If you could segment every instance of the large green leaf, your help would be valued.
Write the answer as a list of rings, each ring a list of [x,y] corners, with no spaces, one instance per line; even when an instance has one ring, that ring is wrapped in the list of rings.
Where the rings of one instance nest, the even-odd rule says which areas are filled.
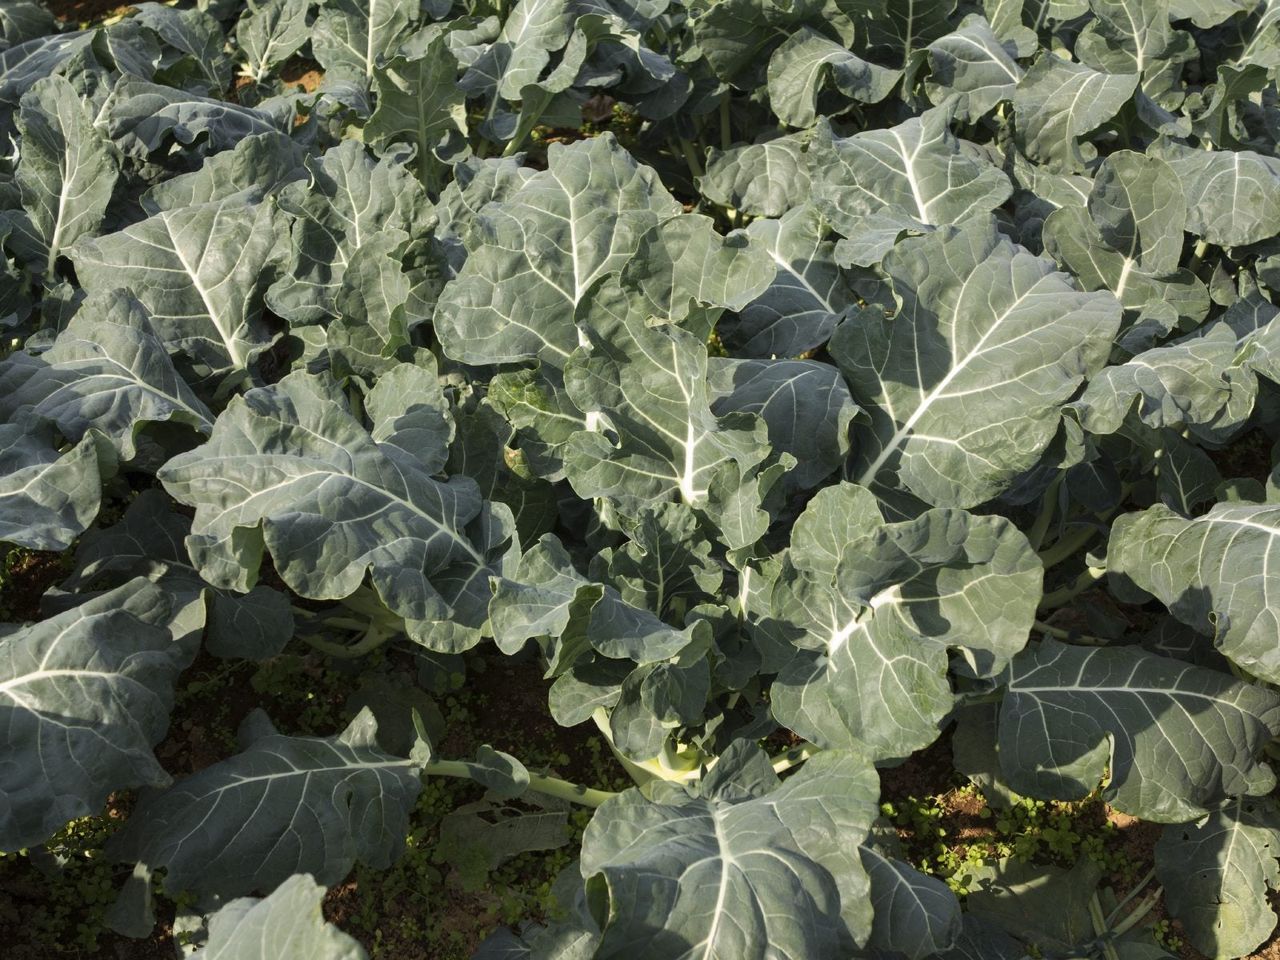
[[[117,83],[103,108],[108,134],[124,154],[142,161],[152,154],[176,143],[184,147],[212,152],[231,148],[247,136],[287,131],[289,123],[285,117],[136,78],[126,77]]]
[[[973,121],[990,112],[1001,102],[1013,100],[1016,87],[1024,73],[1006,44],[1001,41],[984,18],[975,14],[965,18],[959,28],[933,41],[927,48],[931,72],[927,87],[930,97],[936,105],[950,97],[957,96],[956,113],[959,118]]]
[[[167,730],[175,680],[195,654],[194,636],[175,641],[169,629],[171,610],[168,595],[140,577],[115,590],[93,597],[81,606],[9,634],[0,643],[0,723],[6,735],[6,760],[0,767],[0,849],[12,852],[41,843],[71,819],[98,814],[110,793],[142,786],[166,786],[171,780],[151,751]]]
[[[744,477],[769,454],[764,421],[749,413],[716,417],[707,378],[708,356],[701,341],[674,325],[647,326],[647,310],[612,281],[597,287],[583,305],[590,324],[585,332],[589,345],[576,351],[565,366],[566,391],[577,406],[588,413],[604,417],[618,437],[613,443],[604,433],[590,430],[573,434],[565,458],[570,482],[581,497],[608,496],[651,500],[676,496],[693,507],[707,507],[716,479],[735,469]]]
[[[1109,777],[1101,795],[1118,810],[1143,819],[1176,823],[1199,816],[1224,796],[1265,794],[1275,786],[1275,775],[1255,759],[1264,744],[1280,731],[1280,696],[1227,675],[1132,648],[1082,648],[1047,639],[1014,660],[1007,677],[1007,691],[1000,709],[998,740],[1001,766],[1013,790],[1025,795],[1066,800],[1083,798]]]
[[[163,343],[155,332],[142,305],[126,291],[114,290],[88,297],[51,347],[36,358],[18,354],[0,369],[0,383],[11,380],[11,373],[26,374],[21,384],[0,398],[0,410],[10,416],[23,406],[55,424],[64,436],[79,441],[92,428],[110,438],[122,459],[131,461],[137,452],[137,434],[145,424],[168,421],[185,424],[206,435],[213,426],[213,415],[177,373]]]
[[[714,202],[740,210],[748,215],[760,217],[780,217],[793,207],[800,205],[809,193],[810,178],[802,135],[797,134],[777,138],[760,143],[733,147],[723,152],[713,150],[708,158],[705,174],[698,183],[703,194]]]
[[[962,920],[959,901],[945,883],[935,877],[925,875],[900,859],[888,855],[873,845],[864,845],[860,850],[861,860],[870,878],[872,903],[875,915],[870,942],[872,946],[917,960],[942,954],[955,943],[960,932]]]
[[[637,163],[610,134],[566,146],[553,144],[548,150],[547,169],[528,178],[515,193],[482,209],[477,219],[484,242],[471,252],[459,274],[443,290],[434,316],[435,329],[447,356],[469,364],[514,362],[537,358],[560,368],[580,339],[573,321],[574,310],[600,278],[621,268],[635,252],[643,235],[657,223],[680,212],[680,207],[664,189],[653,170]]]
[[[293,612],[287,597],[274,588],[259,584],[246,594],[210,588],[191,563],[185,541],[192,526],[189,518],[173,511],[169,500],[161,490],[154,488],[140,492],[116,525],[96,528],[87,532],[75,550],[75,568],[62,586],[73,590],[100,589],[105,585],[116,585],[141,575],[158,584],[171,596],[181,624],[194,632],[204,628],[204,649],[215,656],[263,660],[279,654],[294,633]]]
[[[338,76],[367,81],[373,77],[380,59],[389,56],[408,35],[410,25],[420,17],[420,4],[414,0],[322,0],[311,34],[312,49],[316,58],[327,72]]]
[[[390,60],[376,75],[377,106],[364,130],[364,140],[375,147],[395,142],[406,142],[416,147],[419,173],[424,183],[433,184],[436,177],[430,159],[447,160],[459,151],[459,141],[465,138],[467,130],[465,94],[456,84],[458,64],[447,45],[447,38],[443,34],[433,40],[420,55],[410,58],[398,56]]]
[[[1234,799],[1198,822],[1166,826],[1155,849],[1156,874],[1164,888],[1167,908],[1182,924],[1191,942],[1204,954],[1215,957],[1237,957],[1251,954],[1269,938],[1277,925],[1277,916],[1268,904],[1269,893],[1280,885],[1280,811],[1270,799],[1241,797]]]
[[[236,40],[244,61],[241,69],[243,74],[260,83],[312,38],[307,21],[309,3],[305,0],[250,0],[248,12],[236,22]]]
[[[1182,250],[1186,216],[1186,205],[1179,177],[1169,165],[1156,157],[1149,157],[1130,151],[1119,151],[1108,156],[1098,169],[1088,200],[1088,210],[1104,241],[1119,252],[1139,270],[1150,275],[1164,276],[1177,270]]]
[[[541,638],[551,674],[561,674],[592,649],[612,660],[629,660],[641,664],[659,662],[674,656],[693,641],[695,628],[675,629],[644,607],[628,604],[614,587],[595,582],[577,572],[560,542],[548,533],[527,551],[510,578],[494,582],[490,616],[496,642],[505,653],[519,652],[527,639]]]
[[[723,341],[736,353],[757,358],[795,357],[826,342],[842,314],[857,303],[855,292],[835,261],[835,244],[827,237],[829,230],[816,206],[808,203],[784,214],[780,220],[757,219],[747,229],[752,244],[769,253],[777,270],[768,288],[734,317],[724,319],[717,328]]]
[[[832,88],[849,101],[873,104],[885,99],[900,78],[900,71],[888,69],[862,59],[842,46],[807,26],[802,26],[791,34],[774,52],[769,61],[768,76],[768,96],[775,114],[787,125],[803,128],[811,126],[817,118],[818,103],[827,87]]]
[[[1159,154],[1175,171],[1182,182],[1188,211],[1186,228],[1207,242],[1224,246],[1241,246],[1270,238],[1280,231],[1280,160],[1250,151],[1201,150],[1170,143]]]
[[[408,815],[421,788],[419,761],[390,756],[377,747],[373,715],[366,707],[341,734],[330,738],[294,737],[279,734],[260,711],[250,716],[241,735],[248,740],[242,752],[179,781],[164,792],[148,796],[138,806],[125,828],[111,838],[107,851],[112,857],[166,869],[166,890],[196,894],[204,903],[276,888],[295,873],[310,873],[322,884],[340,882],[357,862],[384,869],[398,857],[408,830]]]
[[[1087,375],[1103,365],[1119,323],[1120,307],[1109,293],[1079,293],[1069,277],[1000,235],[991,219],[975,218],[961,228],[942,228],[930,236],[901,242],[883,261],[900,307],[892,320],[867,310],[842,324],[829,349],[849,381],[855,401],[870,413],[870,424],[855,426],[853,475],[863,484],[903,485],[920,499],[937,505],[974,506],[1000,493],[1018,474],[1032,466],[1057,431],[1061,407]]]
[[[733,412],[754,413],[765,421],[770,441],[775,450],[784,451],[796,457],[797,465],[787,474],[787,482],[801,488],[814,486],[834,471],[848,455],[850,425],[859,411],[836,367],[813,360],[738,360],[712,357],[708,373],[716,397],[712,404],[712,412],[721,416]]]
[[[859,744],[877,759],[901,758],[935,740],[954,700],[948,678],[948,648],[957,648],[980,675],[996,674],[1027,641],[1042,580],[1042,567],[1023,536],[1006,520],[935,509],[912,521],[886,525],[844,545],[834,573],[803,573],[795,567],[807,555],[827,556],[846,534],[831,535],[831,523],[797,525],[790,551],[797,558],[784,567],[772,597],[772,614],[804,632],[794,641],[800,649],[772,685],[772,713],[782,724],[822,746],[848,748]],[[816,509],[826,514],[830,506],[824,501]],[[818,535],[817,543],[806,542],[810,533]]]
[[[0,541],[38,550],[63,550],[92,523],[99,510],[104,472],[109,476],[115,464],[103,463],[102,438],[91,432],[64,452],[57,447],[52,425],[33,415],[23,415],[0,425]]]
[[[689,795],[670,784],[657,784],[652,801],[634,789],[606,802],[595,814],[584,837],[581,867],[602,936],[596,957],[647,955],[675,958],[731,958],[767,956],[797,960],[846,954],[869,933],[868,880],[858,859],[856,843],[867,834],[877,809],[878,782],[871,764],[854,754],[830,750],[811,759],[800,772],[765,796],[731,801]]]
[[[264,899],[243,898],[231,901],[209,918],[209,936],[204,946],[193,955],[192,960],[290,960],[294,958],[312,960],[367,960],[367,954],[357,941],[325,921],[320,906],[326,890],[309,875],[295,874],[285,881]]]
[[[283,276],[266,292],[266,301],[273,311],[294,323],[317,323],[338,315],[339,309],[336,303],[348,265],[365,245],[389,232],[417,233],[427,202],[423,188],[403,162],[403,154],[385,156],[376,162],[360,141],[348,139],[307,164],[309,180],[292,183],[281,191],[278,204],[291,218],[292,251]]]
[[[1241,349],[1235,332],[1223,324],[1199,337],[1145,351],[1125,363],[1107,367],[1091,380],[1080,398],[1071,407],[1079,412],[1082,425],[1091,432],[1106,434],[1118,431],[1132,410],[1146,426],[1177,430],[1235,426],[1251,411],[1257,387],[1254,379],[1243,367]]]
[[[1203,516],[1188,520],[1162,505],[1119,517],[1112,528],[1108,552],[1108,571],[1128,578],[1166,604],[1177,619],[1214,639],[1220,650],[1231,660],[1265,680],[1280,683],[1280,653],[1274,641],[1280,616],[1272,597],[1277,585],[1270,557],[1280,548],[1280,504],[1220,503]]]
[[[172,459],[159,474],[171,496],[196,508],[189,548],[203,576],[214,586],[248,591],[257,578],[263,547],[270,551],[283,581],[299,594],[316,599],[341,598],[354,593],[368,571],[382,599],[399,615],[414,620],[436,620],[448,613],[449,604],[440,591],[451,592],[455,570],[483,568],[487,560],[462,529],[480,513],[481,502],[473,480],[436,481],[422,463],[392,444],[379,444],[349,411],[344,397],[330,377],[299,372],[270,387],[256,389],[234,399],[218,420],[207,444]]]
[[[116,152],[104,135],[94,127],[92,112],[68,80],[57,75],[38,81],[24,96],[17,122],[22,141],[22,154],[16,178],[25,212],[11,219],[13,230],[8,242],[35,272],[52,276],[57,258],[81,236],[94,233],[101,224],[117,178],[118,162]]]
[[[183,353],[198,365],[199,370],[219,377],[247,368],[275,339],[263,315],[263,293],[272,273],[271,264],[278,256],[278,215],[271,204],[248,204],[235,197],[159,213],[117,232],[96,237],[82,237],[69,252],[80,281],[91,294],[125,286],[149,311],[152,326],[171,351]]]
[[[1014,98],[1018,144],[1027,157],[1054,170],[1070,174],[1079,171],[1096,152],[1092,146],[1079,143],[1082,137],[1113,117],[1132,98],[1139,79],[1137,75],[1104,73],[1045,52],[1019,82]]]
[[[815,198],[840,232],[855,237],[863,218],[880,212],[901,215],[916,223],[930,226],[957,224],[971,216],[983,222],[986,214],[1009,198],[1013,188],[1005,174],[989,162],[963,149],[948,127],[952,114],[950,106],[936,108],[892,128],[865,131],[844,139],[835,136],[826,120],[820,123],[810,149]]]

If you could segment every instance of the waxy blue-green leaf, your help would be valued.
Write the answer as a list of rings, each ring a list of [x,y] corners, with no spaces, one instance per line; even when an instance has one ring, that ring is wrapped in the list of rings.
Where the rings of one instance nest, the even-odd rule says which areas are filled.
[[[1169,144],[1158,153],[1174,170],[1182,182],[1187,206],[1187,229],[1209,243],[1230,247],[1242,246],[1271,238],[1280,232],[1280,160],[1250,151],[1203,150]]]
[[[210,202],[238,194],[250,203],[258,202],[291,181],[303,178],[307,173],[303,162],[307,153],[299,145],[280,132],[251,135],[238,142],[233,148],[208,157],[198,170],[176,176],[153,185],[142,196],[140,202],[146,213],[154,215],[163,211]]]
[[[590,569],[592,576],[611,583],[628,603],[680,623],[682,612],[702,601],[717,597],[724,572],[712,555],[713,545],[704,532],[694,511],[687,504],[669,502],[643,506],[636,517],[628,517],[625,526],[629,541],[615,549],[607,548],[592,558]]]
[[[893,60],[900,60],[909,65],[913,53],[925,47],[948,30],[956,4],[954,0],[883,0],[879,3],[860,2],[849,5],[855,10],[868,16],[858,24],[867,36],[863,42]]]
[[[959,28],[933,41],[927,48],[931,73],[925,86],[934,104],[941,104],[950,97],[957,97],[956,116],[963,120],[973,121],[987,114],[1000,103],[1013,99],[1016,87],[1024,73],[1010,49],[1013,45],[1002,42],[983,16],[972,14],[962,21]]]
[[[1125,364],[1115,364],[1097,372],[1071,410],[1078,411],[1083,429],[1099,434],[1116,433],[1132,409],[1147,426],[1181,431],[1190,426],[1211,424],[1226,414],[1235,394],[1248,393],[1244,406],[1245,416],[1252,407],[1257,386],[1240,367],[1235,332],[1224,325],[1196,338],[1167,346],[1148,349]]]
[[[651,169],[636,162],[609,134],[568,145],[552,144],[548,150],[547,169],[528,178],[515,193],[480,210],[477,226],[483,244],[471,251],[459,275],[443,289],[433,322],[445,354],[467,364],[509,363],[536,358],[560,368],[580,339],[573,320],[574,311],[598,279],[619,269],[633,256],[645,232],[681,210]]]
[[[1167,334],[1180,324],[1189,325],[1203,321],[1211,306],[1208,290],[1191,270],[1180,268],[1163,277],[1150,275],[1138,268],[1136,258],[1113,248],[1104,240],[1098,226],[1083,206],[1065,205],[1050,213],[1044,220],[1041,233],[1044,249],[1087,290],[1111,290],[1129,315],[1137,317],[1120,342],[1130,350],[1140,350],[1152,345],[1153,340]]]
[[[780,3],[775,0],[724,0],[706,7],[691,24],[693,36],[716,77],[743,89],[752,89],[764,81],[766,55],[806,24],[847,43],[853,40],[853,24],[839,9],[839,4],[818,0],[802,0],[796,3]]]
[[[114,472],[114,463],[103,464],[102,437],[91,432],[64,452],[57,447],[52,425],[32,414],[15,417],[0,425],[0,542],[6,542],[36,550],[63,550],[92,523],[99,510],[104,476]]]
[[[1094,16],[1076,40],[1075,53],[1078,59],[1094,69],[1110,74],[1135,74],[1143,78],[1143,88],[1149,90],[1150,75],[1159,71],[1169,57],[1166,52],[1175,39],[1170,20],[1170,0],[1090,0],[1089,4]]]
[[[209,918],[209,936],[204,946],[193,955],[192,960],[283,960],[296,957],[311,960],[367,960],[368,955],[358,942],[325,920],[320,906],[326,891],[308,874],[294,874],[263,899],[243,898],[229,902]]]
[[[862,863],[870,879],[874,919],[869,946],[904,956],[914,960],[921,960],[943,953],[955,943],[961,929],[962,918],[959,901],[947,885],[935,877],[925,875],[897,857],[891,856],[874,845],[865,844],[859,849]]]
[[[400,43],[408,38],[410,27],[420,16],[420,4],[415,0],[322,0],[311,33],[312,51],[327,73],[367,83],[373,78],[380,60],[393,54]]]
[[[808,502],[792,528],[792,543],[799,547],[789,553],[789,560],[795,568],[828,580],[834,578],[846,548],[851,544],[876,533],[885,523],[874,494],[867,488],[841,481],[817,492]]]
[[[112,91],[104,108],[106,129],[111,138],[125,155],[141,160],[173,143],[189,148],[197,147],[212,152],[229,149],[248,136],[276,132],[287,132],[290,123],[286,117],[138,79],[126,77],[118,82]]]
[[[678,630],[663,622],[650,610],[625,602],[614,587],[592,581],[577,572],[560,542],[548,533],[526,552],[510,578],[494,581],[490,615],[495,641],[504,652],[516,653],[528,639],[545,638],[544,651],[553,674],[562,674],[593,649],[604,657],[644,664],[667,660],[689,645],[695,637],[694,627]]]
[[[1280,653],[1274,641],[1280,621],[1280,611],[1271,599],[1278,588],[1270,557],[1280,548],[1280,504],[1221,503],[1202,516],[1188,520],[1162,505],[1119,517],[1113,526],[1108,549],[1108,571],[1126,577],[1162,601],[1178,620],[1211,637],[1224,655],[1253,674],[1271,682],[1280,682]]]
[[[958,510],[933,510],[914,520],[885,526],[845,546],[834,574],[804,572],[785,566],[771,597],[773,614],[805,632],[794,640],[799,650],[774,683],[771,695],[773,715],[785,726],[821,746],[843,748],[860,745],[876,759],[902,758],[935,740],[954,700],[948,678],[948,647],[957,649],[977,674],[991,676],[1027,643],[1043,576],[1042,566],[1022,534],[1003,518],[975,517]],[[790,548],[794,556],[831,548],[825,529],[798,526]],[[804,538],[812,530],[823,538],[811,548]]]
[[[760,358],[795,357],[826,342],[842,314],[856,304],[856,294],[845,274],[835,264],[835,245],[828,237],[830,230],[815,204],[808,203],[784,214],[780,220],[755,220],[747,229],[751,244],[769,253],[777,269],[768,289],[733,317],[722,320],[717,329],[722,341],[736,354]]]
[[[961,149],[960,143],[949,130],[951,106],[935,108],[892,128],[865,131],[844,139],[835,136],[827,122],[820,123],[809,151],[814,179],[814,197],[836,228],[847,236],[856,236],[862,219],[881,212],[900,214],[926,226],[957,224],[969,218],[984,220],[986,214],[1008,199],[1013,189],[1008,177],[994,165]]]
[[[1280,813],[1272,799],[1237,797],[1197,822],[1166,825],[1155,848],[1155,872],[1164,890],[1169,913],[1180,921],[1191,943],[1205,955],[1217,957],[1236,957],[1251,954],[1269,938],[1277,925],[1277,915],[1268,904],[1268,894],[1280,884]]]
[[[469,66],[460,86],[470,97],[491,92],[508,101],[520,101],[525,87],[538,81],[551,59],[551,53],[563,49],[572,35],[573,21],[569,4],[564,0],[516,0],[496,40]]]
[[[761,246],[751,242],[748,234],[737,230],[723,237],[716,231],[712,219],[698,215],[686,215],[667,220],[647,231],[621,273],[621,284],[641,297],[641,306],[651,317],[669,320],[701,333],[715,316],[691,316],[695,307],[742,309],[764,292],[775,277],[775,262]],[[591,323],[589,310],[578,319]]]
[[[699,188],[708,199],[755,217],[779,217],[808,198],[810,181],[805,139],[799,134],[791,134],[760,143],[732,147],[726,151],[712,150],[708,156],[705,175],[699,179]]]
[[[447,47],[447,36],[441,35],[433,40],[420,55],[410,58],[398,56],[390,60],[376,75],[377,106],[364,129],[363,140],[376,148],[395,142],[405,142],[415,146],[420,180],[433,187],[437,174],[432,162],[453,160],[465,144],[467,129],[465,94],[457,85],[458,63]]]
[[[394,369],[410,342],[405,309],[412,287],[410,278],[402,269],[409,240],[408,234],[398,229],[381,229],[351,253],[342,272],[341,282],[333,298],[333,307],[339,316],[326,327],[326,343],[332,369],[341,378],[353,373],[361,376],[376,377]]]
[[[794,455],[798,464],[786,474],[786,483],[802,489],[814,486],[831,474],[849,453],[849,429],[859,410],[838,370],[829,364],[808,360],[740,360],[712,357],[708,373],[716,397],[711,409],[719,417],[732,412],[754,413],[765,421],[773,449]]]
[[[633,789],[607,801],[595,814],[584,837],[581,867],[594,917],[603,931],[596,957],[635,956],[638,950],[669,958],[733,958],[769,956],[790,960],[849,954],[869,933],[871,920],[867,877],[858,859],[856,843],[866,835],[877,812],[878,781],[870,764],[859,755],[830,750],[814,757],[794,776],[765,796],[733,802],[690,795],[672,784],[656,784],[652,801]]]
[[[292,250],[283,275],[266,293],[266,302],[274,312],[294,323],[315,323],[339,315],[336,303],[347,267],[359,249],[386,231],[417,232],[427,206],[425,191],[403,162],[403,154],[374,159],[359,140],[346,140],[307,164],[309,179],[288,184],[279,194],[279,206],[291,219]]]
[[[24,96],[16,124],[23,143],[16,180],[24,211],[9,219],[12,230],[7,242],[35,273],[52,276],[57,259],[79,237],[96,232],[101,224],[117,178],[118,162],[115,148],[93,124],[94,116],[68,80],[55,75],[36,82]]]
[[[164,787],[171,781],[151,751],[167,731],[175,679],[195,655],[193,638],[176,642],[169,630],[171,605],[165,592],[139,578],[70,610],[6,635],[0,643],[0,725],[6,732],[6,758],[0,766],[0,848],[9,853],[42,843],[71,819],[98,814],[111,792],[142,786]]]
[[[91,294],[125,287],[147,308],[153,328],[171,351],[184,354],[215,378],[247,368],[276,338],[263,317],[263,294],[277,250],[278,214],[272,204],[249,204],[234,198],[161,212],[115,233],[80,239],[69,252],[79,280]]]
[[[244,750],[175,783],[170,789],[144,798],[124,829],[112,837],[107,850],[112,857],[166,869],[166,890],[195,894],[202,903],[276,888],[295,873],[308,872],[325,885],[341,881],[358,861],[379,870],[388,867],[400,854],[408,828],[408,815],[421,788],[419,761],[391,756],[377,747],[373,714],[365,707],[341,734],[325,738],[280,735],[260,711],[251,714],[241,732]]]
[[[1103,365],[1120,322],[1120,306],[1110,294],[1078,292],[1067,275],[1001,236],[992,220],[974,219],[964,226],[901,242],[883,262],[900,308],[892,320],[869,310],[843,323],[829,348],[848,380],[855,402],[871,415],[869,425],[855,424],[852,477],[862,484],[901,485],[929,504],[971,507],[990,499],[1035,463],[1058,429],[1061,407],[1088,375]]]
[[[306,0],[249,0],[247,13],[237,20],[235,36],[243,60],[240,72],[255,82],[262,82],[312,38],[306,16],[310,3]]]
[[[205,11],[190,8],[182,9],[148,1],[138,5],[132,17],[158,35],[163,44],[178,53],[178,57],[166,57],[162,62],[159,80],[202,94],[218,96],[228,87],[231,76],[231,64],[224,51],[226,39],[218,22]]]
[[[808,26],[800,26],[771,55],[767,75],[767,89],[771,107],[782,122],[792,127],[807,128],[818,118],[817,107],[829,87],[850,101],[872,104],[878,103],[888,96],[901,77],[901,73],[864,60],[847,49]]]
[[[1148,275],[1165,276],[1177,270],[1182,250],[1187,211],[1180,178],[1169,165],[1162,160],[1126,150],[1114,153],[1106,158],[1097,170],[1087,203],[1089,213],[1104,241],[1119,252],[1139,270]]]
[[[432,580],[487,567],[487,558],[462,530],[481,512],[481,501],[473,481],[459,477],[443,483],[432,476],[425,465],[392,444],[380,445],[351,413],[341,391],[331,378],[297,371],[273,386],[256,389],[234,399],[218,419],[208,443],[169,461],[159,475],[170,495],[196,509],[189,549],[203,576],[214,586],[247,591],[255,582],[265,546],[282,578],[296,593],[315,599],[339,599],[354,593],[368,572],[382,600],[399,616],[424,622],[448,616],[449,605]],[[432,451],[423,450],[424,461],[431,462]]]
[[[714,415],[707,376],[708,357],[702,341],[672,324],[650,328],[643,305],[611,281],[594,288],[582,309],[590,324],[585,331],[588,344],[574,353],[565,367],[565,388],[577,407],[604,420],[618,439],[614,441],[597,430],[583,430],[570,437],[565,457],[567,477],[577,493],[584,498],[601,496],[647,500],[677,497],[691,506],[712,510],[711,490],[718,473],[736,467],[743,478],[769,454],[765,421],[751,414]]]
[[[1081,138],[1113,117],[1132,98],[1139,79],[1137,75],[1103,73],[1082,64],[1068,61],[1045,51],[1019,82],[1014,98],[1018,146],[1029,159],[1062,173],[1077,173],[1096,153],[1092,145],[1082,146]]]
[[[0,367],[0,383],[10,379],[4,375],[21,361],[31,368],[20,386],[13,385],[0,400],[0,408],[8,417],[23,407],[56,424],[63,436],[79,441],[91,428],[109,437],[123,460],[132,460],[137,452],[136,435],[145,424],[169,421],[186,424],[206,435],[212,427],[214,416],[177,373],[162,341],[154,331],[142,305],[126,291],[114,290],[88,297],[50,348],[35,358],[18,354]]]
[[[276,589],[260,584],[246,594],[210,588],[190,561],[185,541],[191,530],[191,520],[173,510],[163,491],[154,488],[140,492],[116,525],[88,530],[75,549],[75,567],[63,584],[66,589],[81,591],[119,585],[134,577],[144,576],[158,584],[172,598],[175,610],[175,628],[195,633],[204,628],[204,649],[215,656],[263,660],[279,654],[294,633],[294,615],[287,596]]]
[[[1275,786],[1275,774],[1256,758],[1267,741],[1280,732],[1280,696],[1225,674],[1143,652],[1136,647],[1084,648],[1046,639],[1014,660],[1006,677],[1007,689],[1000,711],[998,736],[1000,763],[1011,787],[1020,794],[1048,799],[1073,800],[1085,797],[1109,774],[1101,796],[1117,810],[1145,820],[1178,823],[1200,816],[1225,796],[1266,794]]]
[[[23,94],[38,80],[53,73],[65,63],[89,47],[95,37],[95,31],[83,30],[32,38],[0,51],[0,106],[16,108]]]
[[[0,50],[6,49],[33,39],[56,33],[57,23],[51,11],[42,3],[37,0],[13,0],[0,11]]]

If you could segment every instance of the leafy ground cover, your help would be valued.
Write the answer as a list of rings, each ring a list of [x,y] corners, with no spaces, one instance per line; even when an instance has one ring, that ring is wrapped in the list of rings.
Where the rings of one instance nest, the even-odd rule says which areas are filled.
[[[0,731],[0,936],[26,956],[705,958],[1162,958],[1274,956],[1280,853],[1280,608],[1277,604],[1280,222],[1280,5],[1252,0],[802,0],[515,0],[225,0],[133,5],[15,1],[0,10],[0,359]]]

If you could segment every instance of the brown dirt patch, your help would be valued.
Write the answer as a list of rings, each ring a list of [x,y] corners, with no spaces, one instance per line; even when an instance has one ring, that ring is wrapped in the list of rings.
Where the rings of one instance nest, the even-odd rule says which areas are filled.
[[[0,608],[7,620],[20,622],[41,620],[40,599],[48,589],[67,575],[71,565],[71,553],[15,550],[5,560],[3,573],[0,577]]]
[[[132,8],[132,4],[122,4],[117,0],[45,0],[45,6],[61,21],[69,23],[94,23],[122,13]]]
[[[318,89],[324,78],[324,73],[320,64],[313,59],[297,56],[288,59],[280,69],[280,77],[283,82],[292,85],[299,85],[308,93],[313,93]]]

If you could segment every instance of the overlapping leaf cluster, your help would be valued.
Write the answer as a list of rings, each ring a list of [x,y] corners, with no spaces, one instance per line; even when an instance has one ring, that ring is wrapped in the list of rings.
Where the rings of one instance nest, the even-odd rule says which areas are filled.
[[[1262,450],[1280,431],[1280,5],[1271,0],[221,0],[139,7],[82,30],[58,23],[34,0],[12,0],[0,16],[0,289],[0,539],[33,550],[75,551],[73,574],[44,598],[45,619],[0,632],[0,847],[31,848],[117,791],[148,787],[109,853],[213,916],[200,957],[361,957],[361,947],[319,920],[320,887],[397,857],[423,776],[469,776],[489,789],[481,807],[541,794],[598,807],[560,891],[564,917],[496,935],[485,955],[629,960],[883,957],[1164,956],[1151,944],[1101,928],[1071,942],[961,903],[946,885],[911,868],[879,817],[877,773],[953,731],[958,767],[994,791],[1070,801],[1097,791],[1119,812],[1165,825],[1155,858],[1168,909],[1204,954],[1236,958],[1271,936],[1280,834],[1270,753],[1280,733],[1280,479]],[[439,757],[390,696],[326,739],[289,736],[255,713],[233,757],[174,783],[152,752],[169,727],[176,679],[197,653],[266,660],[296,634],[328,652],[351,656],[389,641],[448,657],[483,645],[542,658],[558,724],[595,723],[640,785],[615,796],[570,783],[487,748],[474,759]],[[319,86],[282,81],[301,56],[316,61]],[[801,746],[770,758],[761,742]]]

